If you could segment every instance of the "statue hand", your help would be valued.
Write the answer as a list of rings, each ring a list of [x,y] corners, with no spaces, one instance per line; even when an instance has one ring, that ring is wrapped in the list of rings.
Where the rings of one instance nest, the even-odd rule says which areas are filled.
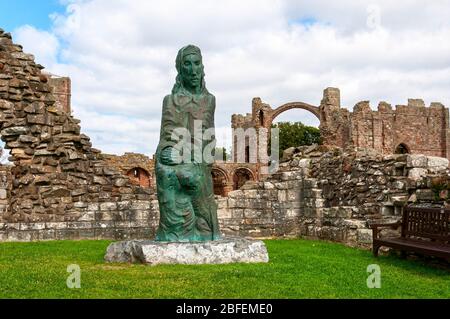
[[[162,150],[160,158],[162,164],[167,165],[175,165],[180,163],[178,154],[173,147],[168,147]]]

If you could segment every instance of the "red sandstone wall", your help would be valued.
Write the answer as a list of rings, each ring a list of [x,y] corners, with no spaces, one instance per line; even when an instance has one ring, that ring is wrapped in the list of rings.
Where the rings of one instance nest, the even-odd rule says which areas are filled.
[[[397,146],[402,143],[407,146],[410,153],[415,154],[444,157],[448,158],[447,151],[448,111],[441,103],[434,103],[429,107],[425,107],[422,100],[409,100],[408,105],[397,105],[394,111],[389,104],[383,102],[379,104],[378,111],[372,111],[367,101],[361,102],[356,105],[352,117],[352,139],[354,146],[358,147],[373,148],[385,154],[390,154],[394,153]]]

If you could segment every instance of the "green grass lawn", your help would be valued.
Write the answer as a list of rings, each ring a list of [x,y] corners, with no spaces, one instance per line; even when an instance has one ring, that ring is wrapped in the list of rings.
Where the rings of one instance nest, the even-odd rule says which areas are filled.
[[[174,265],[154,266],[119,264],[107,264],[103,262],[103,256],[110,241],[67,241],[24,243],[0,243],[0,298],[450,298],[450,272],[419,261],[403,260],[393,256],[383,256],[376,259],[367,251],[346,247],[340,244],[306,240],[266,240],[271,262],[263,264],[200,265],[196,266]],[[367,267],[371,264],[378,264],[381,268],[381,289],[367,289]],[[71,264],[78,264],[81,268],[81,289],[67,289],[66,280],[69,275],[66,267]]]

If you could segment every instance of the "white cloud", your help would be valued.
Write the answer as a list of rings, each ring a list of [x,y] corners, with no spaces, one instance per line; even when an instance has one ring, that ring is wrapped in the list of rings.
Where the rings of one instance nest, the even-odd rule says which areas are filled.
[[[55,35],[46,31],[38,30],[33,27],[29,25],[25,25],[15,30],[14,35],[14,40],[16,43],[24,45],[25,49],[32,53],[37,58],[37,62],[45,66],[49,67],[53,66],[57,59],[58,52],[60,48],[58,39]]]
[[[69,0],[65,15],[53,15],[54,26],[50,33],[27,26],[14,31],[15,41],[20,43],[53,73],[71,76],[73,84],[73,108],[75,117],[81,119],[82,130],[92,138],[94,146],[106,152],[119,153],[126,151],[142,152],[150,155],[155,151],[158,140],[162,98],[171,91],[175,76],[174,60],[178,49],[191,42],[202,48],[208,89],[217,97],[216,125],[221,133],[229,126],[232,113],[251,113],[251,98],[259,96],[273,107],[292,101],[302,101],[316,105],[320,103],[323,89],[333,85],[341,89],[342,104],[351,109],[357,101],[370,99],[374,108],[380,99],[396,104],[405,103],[408,97],[423,97],[427,102],[440,101],[450,107],[450,20],[449,1],[440,0],[424,5],[422,1],[411,0],[406,2],[378,1],[272,1],[211,1],[149,1]],[[291,110],[278,119],[300,120],[317,126],[317,120],[305,111]],[[375,29],[368,20],[374,12],[380,11],[379,24]]]

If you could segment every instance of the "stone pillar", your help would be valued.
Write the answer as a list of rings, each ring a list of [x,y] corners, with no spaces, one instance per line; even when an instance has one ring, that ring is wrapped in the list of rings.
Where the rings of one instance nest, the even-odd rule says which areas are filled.
[[[324,145],[344,147],[351,143],[350,138],[350,116],[347,109],[341,109],[340,96],[340,92],[338,88],[328,88],[324,90],[323,98],[319,107],[320,121],[320,128],[322,140]]]
[[[69,114],[71,113],[71,81],[69,77],[59,77],[49,76],[49,84],[52,88],[52,93],[56,100],[55,105],[57,108]]]
[[[333,107],[336,108],[340,108],[341,104],[340,101],[340,89],[336,88],[329,87],[324,90],[323,97],[321,104],[321,108],[323,106]]]

